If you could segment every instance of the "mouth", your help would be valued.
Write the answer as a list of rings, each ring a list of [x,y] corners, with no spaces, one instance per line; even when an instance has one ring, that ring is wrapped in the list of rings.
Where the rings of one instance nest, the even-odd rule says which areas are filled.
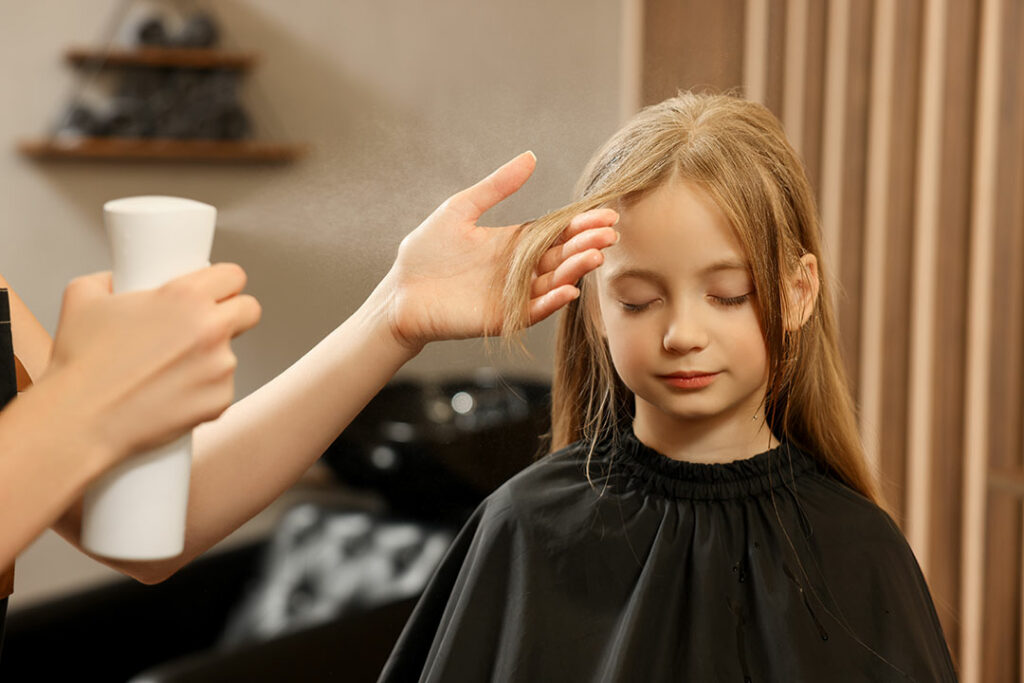
[[[681,389],[698,389],[703,388],[711,384],[718,375],[718,372],[711,373],[707,372],[694,371],[692,372],[679,372],[663,375],[659,375],[659,378],[670,386]]]

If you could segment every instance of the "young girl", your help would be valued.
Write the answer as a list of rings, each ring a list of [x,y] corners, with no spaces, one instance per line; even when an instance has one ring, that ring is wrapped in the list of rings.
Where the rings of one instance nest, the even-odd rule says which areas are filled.
[[[858,441],[853,405],[843,376],[814,203],[805,173],[776,119],[763,106],[726,96],[683,94],[640,112],[597,153],[581,179],[576,203],[536,221],[511,250],[512,270],[504,290],[511,309],[505,329],[523,328],[528,275],[570,216],[582,210],[607,206],[619,212],[620,242],[607,250],[604,266],[580,280],[581,297],[568,306],[561,320],[553,392],[553,445],[557,450],[508,481],[477,509],[432,579],[382,674],[383,681],[767,681],[954,681],[957,677],[924,579],[904,538],[884,510]]]

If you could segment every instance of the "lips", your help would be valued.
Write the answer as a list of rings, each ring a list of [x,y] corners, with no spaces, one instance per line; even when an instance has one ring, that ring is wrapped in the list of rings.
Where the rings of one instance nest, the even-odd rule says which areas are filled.
[[[686,390],[701,389],[711,384],[716,378],[719,373],[710,373],[698,371],[689,371],[687,372],[679,372],[658,376],[661,380],[671,387],[678,389]]]

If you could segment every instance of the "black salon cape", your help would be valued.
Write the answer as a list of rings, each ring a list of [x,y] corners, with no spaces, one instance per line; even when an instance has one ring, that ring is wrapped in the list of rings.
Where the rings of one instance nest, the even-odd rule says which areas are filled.
[[[748,459],[725,464],[703,465],[672,460],[645,446],[629,431],[595,451],[590,470],[597,490],[585,479],[586,446],[578,444],[539,460],[500,487],[474,512],[432,578],[380,676],[382,682],[459,682],[512,681],[735,682],[956,681],[956,675],[926,584],[905,538],[885,512],[843,484],[811,456],[787,444]]]

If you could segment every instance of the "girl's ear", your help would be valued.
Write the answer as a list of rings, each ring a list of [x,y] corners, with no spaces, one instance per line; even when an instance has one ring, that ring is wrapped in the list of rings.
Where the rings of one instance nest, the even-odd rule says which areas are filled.
[[[789,297],[785,322],[785,330],[792,332],[798,330],[806,323],[813,311],[816,304],[820,285],[817,260],[814,254],[808,253],[801,256],[797,269],[790,277],[787,289]]]

